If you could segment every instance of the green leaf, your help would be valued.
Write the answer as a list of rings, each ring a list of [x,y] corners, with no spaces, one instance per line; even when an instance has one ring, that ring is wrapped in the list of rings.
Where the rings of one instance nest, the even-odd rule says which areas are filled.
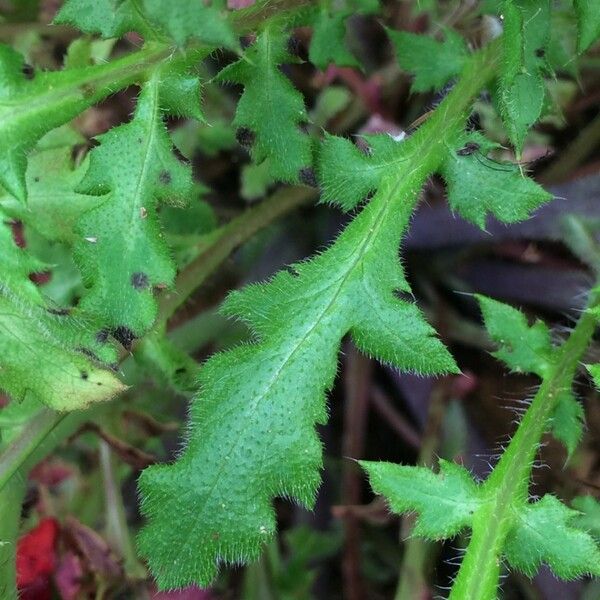
[[[308,120],[302,96],[279,69],[280,65],[294,61],[287,51],[287,36],[272,25],[261,32],[241,59],[222,70],[217,77],[217,81],[244,84],[244,91],[238,103],[234,123],[249,138],[251,156],[258,165],[268,159],[272,179],[288,182],[298,182],[300,171],[311,167],[312,161],[310,138],[300,130],[300,125]]]
[[[585,413],[582,404],[569,392],[561,394],[552,418],[552,432],[554,436],[564,444],[568,452],[568,457],[571,457],[582,438],[583,434],[583,425],[585,417]]]
[[[554,349],[551,342],[550,330],[544,323],[538,320],[530,327],[524,314],[517,309],[508,305],[481,295],[475,295],[480,304],[486,328],[491,338],[499,345],[499,349],[494,353],[495,357],[501,360],[515,372],[535,373],[543,378],[553,362]]]
[[[515,523],[508,535],[505,547],[506,558],[511,566],[531,577],[535,574],[542,563],[547,564],[557,576],[563,579],[572,579],[586,575],[600,575],[600,551],[592,536],[576,527],[573,522],[578,512],[567,507],[552,495],[545,495],[541,500],[524,508],[519,508],[515,515]]]
[[[594,364],[592,365],[587,365],[588,372],[590,373],[593,379],[595,385],[599,390],[600,388],[600,364]]]
[[[75,225],[83,213],[96,206],[99,202],[98,197],[78,193],[74,191],[79,184],[88,166],[87,160],[79,167],[74,167],[72,156],[72,149],[69,145],[43,150],[35,150],[30,156],[27,169],[26,180],[28,192],[27,205],[8,195],[0,198],[0,204],[8,215],[16,219],[20,220],[37,231],[49,241],[60,241],[70,245],[76,240]]]
[[[179,0],[171,3],[167,6],[163,0],[143,0],[143,6],[144,14],[154,23],[163,28],[178,45],[182,46],[190,39],[196,39],[210,45],[236,50],[240,47],[236,36],[227,20],[225,0],[213,0],[209,2],[193,0]]]
[[[449,29],[445,29],[445,38],[443,42],[437,41],[431,37],[402,31],[396,31],[388,29],[387,32],[394,46],[398,62],[403,69],[415,76],[411,87],[414,92],[424,92],[432,89],[439,90],[451,79],[460,74],[468,56],[468,51],[462,36]]]
[[[24,62],[22,56],[7,46],[0,45],[0,184],[12,195],[23,202],[26,197],[25,174],[28,154],[42,137],[53,129],[67,122],[104,97],[133,82],[147,66],[142,59],[158,54],[157,50],[142,51],[107,64],[63,71],[36,72],[31,79],[23,71]]]
[[[527,219],[532,211],[553,197],[531,179],[523,175],[517,166],[510,163],[500,163],[487,158],[488,153],[497,146],[478,133],[466,134],[460,139],[456,149],[450,153],[442,168],[441,173],[447,185],[449,205],[464,218],[484,229],[489,212],[502,222],[511,223]]]
[[[573,521],[580,530],[587,531],[595,538],[597,542],[600,542],[600,501],[590,496],[580,496],[573,499],[571,503],[573,508],[581,513],[575,517]]]
[[[75,246],[75,257],[88,290],[81,302],[82,309],[98,316],[125,346],[148,330],[156,315],[155,287],[171,286],[176,272],[167,246],[162,237],[156,211],[158,203],[183,204],[192,191],[191,170],[174,156],[171,143],[163,121],[160,73],[156,73],[142,89],[133,120],[98,137],[100,145],[91,152],[89,170],[76,191],[102,196],[99,205],[81,216],[77,228],[79,238]]]
[[[35,285],[28,278],[30,273],[40,270],[42,266],[14,244],[10,227],[0,222],[0,253],[3,259],[3,268],[0,278],[0,387],[11,395],[14,402],[21,402],[29,393],[48,406],[59,411],[82,408],[93,402],[108,400],[125,388],[116,377],[102,366],[115,361],[115,352],[94,338],[92,324],[80,315],[72,315],[46,304]]]
[[[440,473],[436,474],[426,467],[404,466],[391,463],[360,461],[361,465],[368,475],[371,486],[376,493],[384,496],[395,513],[399,514],[417,512],[417,518],[413,534],[434,540],[452,537],[471,524],[474,513],[483,501],[480,492],[468,471],[462,466],[440,459]]]
[[[135,31],[147,39],[161,39],[168,35],[177,45],[183,45],[191,38],[213,45],[237,49],[238,45],[237,39],[226,18],[225,4],[224,0],[213,0],[209,2],[201,2],[194,0],[178,0],[167,7],[162,0],[94,0],[66,0],[53,22],[57,24],[71,24],[86,33],[98,33],[104,38],[121,37],[126,33]]]
[[[577,47],[580,54],[586,50],[600,38],[600,0],[574,0],[574,5],[578,19],[578,36]]]
[[[313,31],[309,51],[309,59],[314,65],[323,70],[331,63],[344,67],[361,67],[360,63],[347,47],[346,40],[346,22],[349,17],[356,14],[369,14],[378,10],[378,0],[347,0],[341,7],[337,5],[333,6],[326,2],[319,7],[315,13],[313,24]]]
[[[211,357],[200,370],[200,395],[191,408],[192,430],[185,450],[174,464],[152,467],[141,475],[142,512],[149,520],[138,541],[161,588],[181,587],[194,581],[206,586],[216,574],[219,563],[237,563],[258,557],[262,544],[273,535],[276,520],[271,502],[274,496],[291,497],[303,505],[312,507],[322,468],[321,445],[313,426],[327,420],[324,396],[333,384],[340,342],[349,331],[362,351],[405,370],[426,373],[457,371],[455,363],[413,304],[399,299],[394,290],[409,291],[397,255],[399,240],[411,213],[410,202],[388,202],[402,196],[393,178],[386,178],[376,195],[329,249],[312,260],[294,265],[291,272],[282,271],[266,284],[250,286],[229,296],[223,310],[244,320],[254,332],[254,342]],[[413,180],[402,183],[412,190]]]
[[[500,110],[511,142],[520,155],[527,132],[540,116],[544,105],[545,89],[543,74],[549,70],[545,56],[550,37],[550,0],[506,0],[503,9],[504,25],[503,46],[503,57],[499,81],[499,98]]]
[[[152,27],[137,8],[135,0],[66,0],[54,19],[54,24],[65,24],[72,25],[86,33],[98,33],[104,38],[121,37],[126,33],[134,31],[144,35],[148,32],[152,32]]]
[[[337,204],[346,211],[352,210],[372,192],[377,188],[383,176],[402,168],[407,159],[402,140],[398,140],[387,134],[363,136],[370,149],[363,151],[348,139],[326,134],[319,150],[318,170],[319,180],[322,191],[322,201]]]

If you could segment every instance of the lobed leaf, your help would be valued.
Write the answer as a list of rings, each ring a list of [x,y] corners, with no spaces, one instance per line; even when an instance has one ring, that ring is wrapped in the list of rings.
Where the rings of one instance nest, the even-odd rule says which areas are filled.
[[[378,0],[345,0],[342,6],[337,5],[333,6],[328,2],[323,2],[316,11],[313,21],[313,31],[309,51],[309,61],[321,69],[325,69],[330,63],[344,67],[361,67],[360,62],[348,48],[346,42],[346,22],[349,17],[358,14],[368,14],[378,11]]]
[[[508,132],[509,138],[519,155],[522,149],[527,131],[540,118],[545,98],[545,87],[543,75],[549,69],[546,57],[546,52],[550,37],[550,0],[505,0],[503,7],[504,34],[503,39],[503,60],[498,83],[499,87],[498,100],[501,114]]]
[[[440,42],[427,35],[422,35],[388,29],[387,32],[393,44],[398,62],[403,69],[415,76],[411,87],[414,92],[423,92],[442,89],[445,84],[460,73],[468,57],[468,51],[463,38],[458,34],[450,29],[444,29],[445,40]]]
[[[389,177],[382,183],[377,194],[328,250],[310,261],[292,266],[292,272],[282,271],[267,284],[253,285],[228,297],[223,311],[246,321],[254,333],[255,342],[212,357],[200,370],[200,394],[192,406],[190,436],[185,450],[174,464],[151,467],[143,472],[139,483],[142,496],[142,511],[148,520],[138,543],[161,587],[180,587],[192,582],[206,585],[215,577],[219,563],[236,563],[257,558],[262,545],[275,531],[275,514],[271,503],[274,496],[290,497],[307,507],[313,504],[322,464],[321,445],[313,427],[328,418],[323,394],[332,387],[341,339],[349,331],[359,347],[365,352],[404,370],[426,373],[456,371],[455,363],[414,305],[395,297],[394,290],[409,290],[397,257],[398,244],[411,212],[410,203],[390,200],[403,197]]]
[[[0,388],[9,393],[15,402],[20,402],[29,394],[53,409],[61,411],[82,408],[93,402],[108,400],[125,388],[114,374],[104,367],[115,360],[114,352],[91,334],[90,323],[63,310],[46,305],[36,286],[28,279],[29,273],[41,270],[42,266],[31,258],[26,252],[15,245],[10,228],[5,223],[0,223],[0,251],[5,265],[0,278]]]
[[[550,330],[542,321],[536,321],[531,327],[527,322],[525,315],[514,307],[477,294],[487,331],[493,340],[498,344],[499,348],[493,355],[516,372],[535,373],[543,379],[552,367],[556,351],[552,344]],[[562,392],[559,398],[550,423],[553,435],[564,444],[570,457],[576,448],[583,434],[584,410],[570,390]]]
[[[280,65],[294,61],[288,51],[286,34],[272,24],[258,34],[256,40],[246,51],[241,59],[223,69],[217,76],[217,81],[243,84],[244,91],[238,103],[234,123],[238,129],[238,138],[245,138],[245,143],[251,147],[250,152],[254,161],[259,164],[268,160],[270,174],[273,179],[288,182],[298,182],[302,171],[311,167],[312,161],[311,144],[309,138],[299,127],[308,120],[302,96],[280,70]]]
[[[475,295],[480,305],[486,329],[493,340],[499,345],[499,349],[494,353],[495,357],[502,361],[514,371],[519,372],[534,373],[542,377],[548,372],[553,360],[554,349],[551,342],[550,330],[544,323],[538,320],[530,327],[524,314],[517,309],[508,305],[481,295]]]
[[[574,518],[574,522],[578,528],[589,533],[600,543],[600,501],[592,496],[578,496],[572,500],[571,504],[573,508],[581,513]]]
[[[132,121],[99,136],[100,145],[91,152],[89,169],[76,191],[101,196],[101,202],[81,217],[77,226],[78,240],[75,246],[75,259],[82,273],[87,292],[80,305],[83,310],[98,316],[120,341],[126,346],[149,329],[157,313],[154,288],[170,286],[174,280],[175,268],[168,248],[162,237],[156,210],[159,202],[184,204],[192,189],[191,170],[174,156],[171,143],[163,121],[160,73],[156,73],[142,89]]]
[[[575,526],[574,520],[578,513],[564,505],[552,495],[545,495],[541,500],[516,511],[514,524],[507,537],[505,547],[505,555],[510,565],[531,577],[535,574],[542,563],[547,564],[557,576],[563,579],[572,579],[586,575],[600,575],[600,549],[591,535]]]
[[[22,56],[8,46],[0,45],[0,183],[6,191],[20,201],[24,201],[27,195],[25,177],[28,154],[42,137],[52,130],[68,122],[83,111],[111,93],[135,81],[148,66],[141,59],[159,55],[161,51],[155,49],[122,58],[103,65],[69,69],[61,71],[35,72],[31,75],[27,69]]]
[[[238,41],[226,17],[224,0],[212,0],[200,2],[193,0],[178,0],[167,6],[160,0],[85,0],[66,0],[54,20],[55,24],[67,24],[75,26],[85,33],[99,33],[103,38],[120,37],[129,32],[137,32],[147,39],[154,40],[168,36],[178,45],[184,45],[191,37],[207,44],[237,49]]]
[[[462,466],[440,459],[440,471],[437,475],[430,468],[398,465],[393,463],[360,461],[360,465],[367,472],[372,490],[386,498],[392,511],[398,514],[417,512],[417,517],[413,533],[432,540],[445,539],[454,536],[471,525],[473,516],[484,500],[477,485],[467,470]]]
[[[459,145],[448,156],[442,167],[441,173],[447,185],[449,205],[463,217],[484,229],[488,213],[507,224],[527,219],[532,211],[551,199],[552,195],[531,179],[523,175],[517,166],[507,162],[499,163],[487,157],[488,153],[497,146],[478,133],[470,133],[463,136],[459,141]]]
[[[363,136],[369,147],[363,151],[349,140],[326,133],[319,151],[318,170],[318,177],[322,192],[322,201],[337,204],[343,209],[348,211],[354,208],[379,186],[380,182],[385,175],[400,170],[407,159],[402,141],[387,134]]]

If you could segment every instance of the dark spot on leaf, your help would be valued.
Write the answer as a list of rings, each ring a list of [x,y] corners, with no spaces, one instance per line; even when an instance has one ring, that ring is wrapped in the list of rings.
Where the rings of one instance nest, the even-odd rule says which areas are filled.
[[[81,371],[80,375],[82,380],[87,380],[89,378],[89,374],[85,371]]]
[[[70,314],[70,309],[66,308],[49,308],[47,309],[48,313],[59,316],[66,316]]]
[[[130,350],[132,343],[136,336],[128,327],[124,326],[119,326],[112,331],[113,337],[125,348]]]
[[[83,347],[78,347],[77,349],[80,353],[84,355],[90,359],[96,362],[101,362],[98,356],[93,352],[87,348]]]
[[[535,53],[536,57],[541,58],[543,58],[545,55],[545,49],[543,48],[539,48],[535,50]]]
[[[236,138],[239,144],[244,147],[249,148],[254,144],[255,140],[255,134],[249,128],[243,127],[239,127],[236,132]]]
[[[159,176],[159,180],[162,184],[167,185],[171,183],[172,179],[171,173],[166,170],[164,170],[160,172]]]
[[[101,344],[107,343],[106,342],[108,338],[109,332],[107,329],[101,329],[96,335],[96,341]]]
[[[181,374],[186,372],[188,370],[184,367],[180,367],[175,370],[175,374]]]
[[[315,187],[318,185],[315,173],[313,169],[309,167],[304,167],[299,172],[299,178],[300,182],[308,186]]]
[[[28,64],[29,63],[24,63],[22,67],[22,72],[24,76],[27,80],[31,80],[33,79],[35,75],[35,71],[32,65]]]
[[[137,290],[141,290],[147,288],[149,285],[149,278],[145,273],[141,272],[137,272],[132,274],[131,279],[131,283],[133,287]]]
[[[35,176],[37,177],[34,177],[34,182],[36,182],[36,183],[40,181],[40,177],[39,176]]]
[[[480,148],[479,144],[478,144],[474,142],[468,142],[465,146],[458,150],[457,150],[456,154],[460,156],[467,156],[471,155],[476,152]]]
[[[139,138],[138,136],[137,141],[140,144],[142,144],[143,140],[140,136]]]

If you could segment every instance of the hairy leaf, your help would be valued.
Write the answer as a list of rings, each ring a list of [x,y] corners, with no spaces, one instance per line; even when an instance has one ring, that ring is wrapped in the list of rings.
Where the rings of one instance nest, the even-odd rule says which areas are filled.
[[[125,388],[110,371],[101,368],[103,363],[115,361],[114,351],[93,338],[89,322],[46,304],[35,285],[28,278],[29,274],[42,268],[26,252],[15,245],[10,228],[0,222],[0,253],[3,259],[3,268],[0,278],[0,387],[11,395],[14,401],[20,401],[29,393],[48,406],[57,410],[73,410],[101,400],[108,400]]]
[[[378,0],[346,0],[342,6],[337,5],[333,6],[328,2],[323,2],[316,12],[313,24],[313,33],[309,50],[309,60],[320,69],[325,69],[330,63],[345,67],[360,67],[360,62],[346,46],[346,20],[354,14],[368,14],[376,11],[378,7]]]
[[[600,543],[600,501],[592,496],[580,496],[573,499],[571,503],[572,507],[581,513],[575,517],[573,521],[579,529],[588,532]]]
[[[183,203],[192,190],[191,171],[173,155],[171,143],[163,122],[160,74],[156,74],[142,89],[133,120],[98,137],[100,145],[91,152],[89,169],[78,188],[79,193],[102,195],[102,202],[82,216],[77,227],[79,239],[75,247],[75,256],[88,290],[81,302],[81,308],[98,316],[125,346],[149,329],[155,317],[156,307],[153,290],[157,286],[170,286],[174,280],[175,270],[169,251],[161,235],[156,210],[158,202]]]
[[[226,19],[224,0],[212,0],[208,3],[195,0],[178,0],[167,6],[162,0],[67,0],[58,13],[54,21],[58,24],[70,24],[87,33],[99,33],[103,38],[120,37],[131,31],[137,32],[147,39],[162,39],[166,34],[178,45],[183,45],[191,37],[211,45],[237,48],[237,39]]]
[[[236,36],[226,18],[226,0],[211,0],[210,2],[194,0],[178,0],[167,5],[163,0],[143,0],[143,6],[144,12],[152,22],[163,28],[178,45],[184,45],[188,39],[194,38],[210,45],[227,47],[233,49],[237,49],[239,45]]]
[[[518,309],[484,296],[477,295],[483,315],[486,328],[492,339],[499,345],[499,349],[494,353],[495,357],[501,360],[515,372],[534,373],[542,377],[547,373],[552,362],[554,350],[551,341],[550,331],[542,321],[536,321],[531,327],[527,322],[525,315]]]
[[[558,499],[550,495],[545,495],[541,500],[517,511],[514,524],[506,540],[505,552],[509,565],[532,577],[542,563],[548,564],[554,573],[562,579],[573,579],[587,574],[600,575],[600,550],[591,535],[575,526],[574,519],[578,513],[562,504]]]
[[[600,38],[600,0],[574,0],[574,6],[576,10],[578,19],[578,40],[577,44],[579,52],[583,52],[587,49]]]
[[[543,322],[537,321],[530,327],[523,312],[508,305],[486,297],[477,295],[483,315],[486,328],[490,336],[500,347],[493,355],[516,372],[535,373],[543,379],[552,367],[556,352],[552,344],[550,330]],[[583,434],[584,409],[570,391],[565,391],[560,396],[550,424],[554,436],[564,444],[570,457],[576,448]]]
[[[74,192],[89,166],[86,160],[79,168],[73,168],[72,149],[68,145],[54,148],[35,150],[29,158],[26,177],[28,193],[27,203],[23,204],[8,194],[0,198],[0,204],[9,215],[35,229],[49,241],[57,241],[71,244],[76,240],[75,226],[82,214],[99,204],[98,197]]]
[[[552,417],[552,432],[555,437],[564,444],[570,458],[576,449],[583,436],[583,426],[585,418],[585,413],[582,404],[575,398],[571,392],[564,392],[559,399],[556,408]]]
[[[442,168],[441,173],[448,187],[448,200],[452,209],[457,211],[461,216],[484,229],[489,212],[501,221],[511,223],[527,219],[532,211],[551,199],[552,195],[547,192],[530,178],[523,175],[517,166],[510,163],[500,163],[486,157],[496,145],[477,132],[463,136],[455,151],[449,154]]]
[[[397,257],[398,241],[411,212],[409,203],[388,201],[402,196],[389,177],[381,185],[378,193],[341,235],[333,246],[313,260],[293,266],[293,274],[284,270],[267,284],[251,286],[230,296],[223,310],[246,321],[254,332],[255,342],[212,357],[200,371],[200,395],[193,405],[191,415],[192,433],[184,452],[173,465],[151,467],[141,475],[142,510],[149,520],[139,539],[141,551],[148,559],[161,587],[182,586],[192,581],[206,584],[214,578],[219,563],[256,559],[262,544],[274,534],[275,518],[271,501],[274,496],[292,497],[305,506],[312,506],[322,464],[321,446],[314,429],[315,423],[324,423],[327,416],[323,395],[333,384],[340,341],[349,330],[361,350],[407,371],[437,373],[457,370],[452,359],[414,305],[394,297],[394,290],[409,290]],[[414,175],[405,184],[412,189]]]
[[[439,90],[451,79],[460,73],[468,56],[467,47],[462,37],[450,29],[446,29],[444,42],[440,42],[427,35],[420,35],[402,31],[400,32],[388,29],[388,34],[394,46],[399,64],[405,70],[414,75],[412,86],[413,92],[424,92],[432,89]]]
[[[387,134],[363,136],[369,147],[363,151],[347,139],[326,134],[320,149],[318,165],[320,183],[322,190],[322,201],[337,204],[346,211],[353,209],[372,192],[376,190],[383,176],[388,173],[392,173],[402,169],[406,160],[405,151],[402,140],[398,140]]]
[[[134,82],[147,67],[139,58],[159,54],[158,49],[124,57],[108,64],[53,72],[34,72],[32,76],[24,72],[24,62],[22,56],[9,47],[0,45],[0,184],[17,199],[24,201],[26,197],[25,179],[27,155],[44,135],[53,129],[69,121],[90,106],[124,86]]]
[[[239,128],[237,137],[247,139],[252,158],[258,164],[268,159],[270,173],[273,179],[288,182],[297,182],[303,169],[310,168],[312,161],[310,139],[300,129],[301,124],[308,120],[302,96],[280,70],[280,65],[294,61],[287,51],[287,36],[273,25],[263,30],[241,59],[222,70],[217,77],[219,81],[243,84],[244,91],[238,103],[233,125]]]
[[[504,27],[503,44],[503,59],[499,82],[499,98],[500,110],[511,142],[519,154],[522,149],[525,137],[529,129],[541,115],[545,96],[544,72],[548,70],[548,65],[545,57],[550,35],[550,0],[506,0],[503,6]]]
[[[376,493],[384,496],[394,512],[399,514],[414,512],[418,514],[413,534],[435,540],[452,537],[471,524],[473,515],[483,500],[480,491],[468,471],[459,465],[440,459],[440,472],[436,474],[426,467],[406,466],[383,462],[359,461],[368,475],[371,486]]]
[[[593,379],[595,385],[599,390],[600,388],[600,364],[595,364],[591,365],[587,365],[587,368]]]

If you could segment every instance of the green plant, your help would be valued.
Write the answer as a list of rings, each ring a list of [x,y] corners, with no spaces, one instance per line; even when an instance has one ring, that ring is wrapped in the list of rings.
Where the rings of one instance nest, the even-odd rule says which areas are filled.
[[[384,134],[364,136],[367,152],[346,139],[305,126],[310,119],[303,97],[280,68],[298,61],[288,41],[296,27],[314,28],[308,55],[313,65],[361,66],[357,56],[345,45],[346,21],[352,13],[376,14],[377,4],[368,0],[308,3],[289,0],[263,1],[240,11],[227,11],[223,2],[178,1],[168,8],[156,0],[67,0],[54,21],[103,38],[118,38],[133,30],[145,39],[142,48],[109,61],[96,60],[103,47],[91,37],[73,41],[64,70],[32,72],[15,49],[0,45],[0,182],[2,186],[0,244],[4,260],[0,274],[0,386],[13,400],[1,413],[0,502],[3,506],[3,541],[15,541],[24,473],[101,407],[88,407],[125,391],[117,372],[132,347],[135,360],[185,394],[195,390],[185,447],[174,463],[149,466],[138,479],[144,524],[137,545],[161,589],[212,583],[221,565],[255,561],[276,530],[273,498],[283,496],[311,508],[320,482],[322,448],[314,426],[327,422],[326,393],[333,387],[341,341],[348,333],[361,352],[404,371],[432,375],[459,372],[459,367],[417,307],[398,258],[399,247],[427,179],[436,173],[443,178],[452,210],[483,229],[490,215],[507,224],[522,220],[552,197],[513,162],[495,160],[501,145],[468,126],[474,103],[488,90],[519,161],[529,129],[551,109],[545,80],[574,57],[561,44],[550,1],[516,0],[486,3],[492,13],[503,16],[503,33],[473,51],[457,32],[445,28],[440,39],[387,30],[401,66],[412,74],[414,91],[451,89],[420,126],[403,139]],[[452,537],[468,527],[473,532],[450,597],[474,599],[496,598],[502,561],[530,576],[545,562],[561,578],[600,574],[600,549],[572,510],[551,495],[529,502],[529,479],[541,437],[548,428],[573,453],[581,437],[583,413],[570,388],[594,331],[598,314],[598,291],[591,291],[588,308],[567,340],[556,346],[542,321],[529,326],[523,314],[490,298],[478,297],[488,333],[498,346],[496,356],[514,371],[535,373],[542,383],[511,441],[489,477],[480,484],[460,465],[442,461],[438,475],[427,468],[361,461],[376,492],[385,496],[394,512],[418,512],[415,533],[434,540]],[[214,355],[200,367],[168,339],[166,322],[235,247],[277,216],[314,197],[317,184],[323,201],[351,214],[348,225],[325,251],[276,274],[270,281],[230,293],[220,312],[245,322],[252,340]],[[221,82],[243,86],[232,121],[239,143],[249,147],[253,168],[262,169],[268,181],[294,185],[218,229],[210,207],[198,200],[203,190],[193,181],[191,167],[177,158],[166,118],[205,122],[201,98]],[[45,241],[59,243],[82,276],[81,300],[74,307],[71,289],[48,300],[28,277],[46,267],[14,242],[9,220],[21,220]],[[140,88],[132,118],[97,138],[98,145],[81,160],[73,161],[70,153],[80,138],[66,125],[89,107],[131,84]],[[600,5],[591,0],[575,2],[579,25],[576,51],[583,52],[600,36]],[[202,221],[205,231],[169,236],[169,214],[192,203],[189,214]],[[2,545],[1,597],[14,597],[14,545]],[[202,63],[218,47],[237,56],[214,77]],[[242,35],[250,43],[244,51],[238,41]]]

